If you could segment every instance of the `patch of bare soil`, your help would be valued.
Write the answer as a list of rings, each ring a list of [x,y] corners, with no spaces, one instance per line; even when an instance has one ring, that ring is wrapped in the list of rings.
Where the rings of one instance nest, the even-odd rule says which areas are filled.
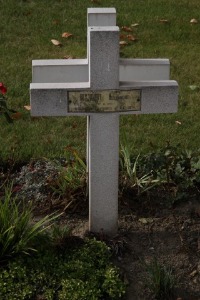
[[[126,300],[146,300],[155,299],[147,284],[148,278],[148,274],[144,262],[149,263],[155,258],[162,265],[168,266],[172,267],[176,282],[175,293],[172,299],[183,300],[200,300],[200,203],[194,201],[180,206],[173,209],[157,209],[155,213],[144,214],[136,209],[121,209],[119,216],[119,231],[118,235],[112,238],[106,238],[101,233],[96,236],[103,240],[110,246],[113,251],[114,257],[113,262],[120,268],[122,277],[127,284],[127,291]],[[73,227],[73,234],[83,237],[87,233],[88,225],[88,221],[87,217],[66,214],[62,222]]]
[[[151,293],[146,286],[148,275],[142,262],[150,262],[155,257],[161,264],[172,267],[177,283],[174,299],[191,300],[200,299],[200,238],[199,234],[200,216],[200,207],[199,203],[188,203],[175,209],[158,211],[157,213],[148,215],[143,218],[143,216],[134,211],[129,214],[120,216],[119,225],[119,232],[123,232],[126,238],[127,246],[127,251],[122,258],[117,264],[127,274],[127,278],[129,282],[127,300],[152,299]]]
[[[127,284],[127,289],[126,300],[146,300],[155,299],[147,284],[148,276],[144,262],[149,264],[155,257],[160,264],[172,267],[174,275],[176,279],[175,300],[200,300],[200,201],[192,200],[172,208],[165,208],[151,202],[142,200],[133,200],[129,199],[129,205],[120,205],[119,214],[119,230],[118,235],[112,238],[105,237],[103,233],[99,233],[98,238],[105,241],[111,248],[113,252],[113,262],[120,268],[122,276]],[[34,204],[35,208],[35,219],[39,218],[43,215],[58,209],[65,212],[58,222],[61,226],[66,224],[70,226],[74,235],[82,237],[88,235],[88,219],[87,202],[80,199],[70,207],[66,209],[68,201],[59,197],[52,198],[45,188],[50,177],[55,176],[55,168],[47,164],[46,166],[39,164],[39,167],[30,165],[25,167],[14,175],[16,179],[13,188],[16,194],[26,195],[33,200],[35,196]],[[6,177],[2,174],[2,181]]]

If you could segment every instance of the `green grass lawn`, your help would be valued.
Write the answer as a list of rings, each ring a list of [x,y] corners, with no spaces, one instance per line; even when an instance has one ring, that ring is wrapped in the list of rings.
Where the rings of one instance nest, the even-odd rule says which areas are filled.
[[[36,59],[62,58],[65,56],[70,55],[76,58],[86,58],[87,7],[115,7],[117,11],[117,25],[120,27],[138,23],[139,27],[133,27],[133,32],[138,38],[138,42],[132,42],[120,51],[123,58],[169,58],[171,63],[171,79],[177,80],[179,84],[179,102],[178,113],[170,115],[154,115],[122,116],[120,130],[126,132],[128,141],[133,144],[135,153],[151,151],[152,144],[156,147],[164,146],[166,142],[195,150],[200,148],[200,141],[198,137],[200,130],[200,107],[199,102],[200,90],[200,4],[199,0],[147,0],[135,1],[131,0],[123,1],[101,0],[97,1],[85,0],[70,0],[66,1],[38,0],[0,0],[1,5],[0,16],[0,82],[4,83],[8,90],[7,95],[9,106],[22,113],[21,118],[8,125],[2,115],[0,119],[0,161],[6,162],[7,160],[22,161],[28,160],[32,157],[56,157],[63,156],[68,146],[74,146],[84,157],[86,144],[86,118],[75,117],[57,118],[31,118],[29,112],[24,109],[24,105],[29,105],[29,85],[31,81],[31,60]],[[63,43],[63,47],[58,47],[51,44],[51,39],[57,39]],[[64,40],[61,36],[63,32],[69,32],[74,35],[70,38]],[[189,24],[192,18],[198,19],[199,23],[195,24]],[[190,85],[199,87],[194,90],[189,89]],[[160,19],[166,19],[169,23],[161,23]]]

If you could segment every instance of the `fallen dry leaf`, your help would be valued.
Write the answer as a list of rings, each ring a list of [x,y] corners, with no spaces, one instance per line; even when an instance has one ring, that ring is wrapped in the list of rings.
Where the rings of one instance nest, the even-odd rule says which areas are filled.
[[[127,35],[126,37],[126,34],[120,34],[120,40],[122,40],[126,39]]]
[[[53,39],[50,41],[56,46],[62,46],[62,43],[57,40]]]
[[[67,55],[69,56],[64,56],[63,59],[73,59],[73,56]]]
[[[127,39],[131,41],[136,41],[138,39],[136,37],[130,34],[128,36],[127,34]]]
[[[139,23],[135,23],[130,25],[132,26],[130,27],[135,27],[139,26]]]
[[[51,22],[55,25],[58,25],[60,23],[59,20],[53,20],[53,22]]]
[[[73,36],[72,34],[68,32],[64,32],[62,35],[63,38],[67,38]]]
[[[29,105],[25,105],[24,108],[29,111],[31,110],[31,106]]]
[[[122,30],[128,32],[132,32],[132,28],[131,27],[123,26],[122,25]]]
[[[143,224],[153,223],[154,221],[154,219],[152,218],[139,218],[141,219],[137,220]]]
[[[195,85],[191,85],[189,86],[190,90],[195,91],[199,90],[200,88],[200,86]]]
[[[181,122],[177,120],[178,121],[175,121],[176,124],[181,125]]]
[[[166,19],[160,19],[159,22],[161,23],[165,23],[166,24],[170,22]]]
[[[17,120],[21,118],[22,117],[22,113],[18,112],[14,113],[11,115],[11,117],[12,119]]]
[[[197,19],[194,19],[194,18],[190,20],[190,23],[193,24],[197,24],[198,23]]]
[[[192,277],[196,276],[198,273],[198,272],[199,271],[195,270],[191,272],[189,276]]]
[[[125,41],[121,41],[119,42],[120,46],[124,46],[129,44]]]

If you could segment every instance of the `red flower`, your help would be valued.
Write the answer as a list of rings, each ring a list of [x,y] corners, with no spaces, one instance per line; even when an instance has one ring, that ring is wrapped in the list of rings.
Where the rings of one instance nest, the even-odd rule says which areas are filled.
[[[6,94],[7,90],[7,89],[4,85],[4,84],[0,82],[0,90],[2,94]]]

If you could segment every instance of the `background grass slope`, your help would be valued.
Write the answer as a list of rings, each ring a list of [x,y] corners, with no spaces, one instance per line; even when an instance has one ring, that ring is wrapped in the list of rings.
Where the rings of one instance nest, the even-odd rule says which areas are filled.
[[[120,120],[120,130],[126,132],[129,142],[134,144],[135,153],[150,151],[152,145],[159,147],[164,145],[167,141],[194,150],[200,148],[200,142],[199,138],[200,124],[199,119],[200,115],[200,58],[199,54],[200,46],[200,2],[196,0],[167,0],[116,1],[108,0],[90,1],[92,0],[72,0],[65,1],[61,0],[23,0],[19,1],[11,0],[1,0],[0,20],[0,82],[3,82],[8,89],[8,105],[22,113],[21,118],[12,124],[7,124],[2,115],[0,119],[0,161],[5,162],[9,160],[20,161],[28,160],[32,157],[56,157],[63,156],[67,146],[72,146],[78,149],[83,156],[85,155],[86,139],[86,118],[75,117],[55,118],[31,118],[29,112],[24,109],[24,105],[29,104],[29,85],[31,81],[31,61],[35,59],[62,58],[68,55],[78,58],[86,58],[87,7],[115,7],[117,11],[117,24],[120,28],[139,22],[139,27],[133,27],[133,32],[138,38],[138,42],[133,42],[121,49],[120,57],[129,58],[169,58],[171,63],[171,79],[177,80],[179,84],[179,104],[178,113],[170,115],[157,115],[123,116]],[[51,39],[57,39],[63,43],[63,47],[56,47],[51,43]],[[68,39],[61,39],[62,33],[67,31],[74,35]],[[192,18],[198,19],[199,24],[189,24]],[[199,87],[193,91],[188,87],[194,85]],[[169,23],[161,23],[160,19],[167,19]],[[182,123],[177,125],[176,121]]]

